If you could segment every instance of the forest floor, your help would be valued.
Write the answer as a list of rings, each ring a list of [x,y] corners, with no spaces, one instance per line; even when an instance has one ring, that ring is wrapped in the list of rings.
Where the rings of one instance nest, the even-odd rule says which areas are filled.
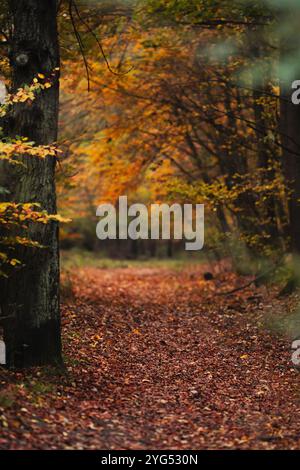
[[[251,286],[232,295],[220,297],[219,293],[242,284],[246,281],[225,270],[216,273],[214,281],[203,281],[203,267],[195,265],[181,269],[146,267],[134,267],[109,269],[81,268],[69,279],[69,294],[62,306],[63,339],[66,370],[58,376],[56,370],[39,368],[25,372],[0,370],[0,449],[263,449],[300,448],[300,375],[291,362],[291,340],[288,334],[291,316],[300,300],[297,294],[285,300],[276,299],[277,289]]]

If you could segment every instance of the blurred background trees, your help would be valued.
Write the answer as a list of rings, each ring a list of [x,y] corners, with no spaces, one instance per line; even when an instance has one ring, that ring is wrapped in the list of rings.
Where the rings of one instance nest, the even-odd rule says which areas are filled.
[[[61,140],[67,149],[60,176],[61,208],[74,218],[74,223],[64,233],[63,246],[81,243],[91,249],[101,245],[94,238],[95,206],[104,200],[115,203],[119,195],[127,194],[131,200],[206,203],[206,249],[218,255],[247,260],[254,258],[278,259],[282,252],[299,251],[298,182],[297,156],[298,108],[291,104],[291,83],[297,76],[298,33],[295,20],[299,9],[298,2],[288,2],[284,6],[275,1],[243,2],[151,0],[132,2],[77,2],[78,10],[64,12],[61,16],[61,27],[64,32],[64,74],[61,110]],[[71,35],[74,27],[81,39],[78,46]],[[85,58],[86,71],[78,53],[78,48]],[[112,250],[119,257],[119,247]]]

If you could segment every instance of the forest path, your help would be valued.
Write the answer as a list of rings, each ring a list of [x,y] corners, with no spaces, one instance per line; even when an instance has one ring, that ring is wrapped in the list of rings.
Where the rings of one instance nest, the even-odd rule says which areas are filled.
[[[15,376],[18,387],[21,380],[26,382],[22,392],[11,408],[7,407],[3,412],[6,422],[0,440],[0,448],[143,449],[158,449],[295,448],[300,448],[300,386],[299,375],[291,366],[290,341],[276,338],[261,325],[267,303],[272,306],[272,295],[265,299],[266,290],[250,288],[232,296],[216,296],[216,290],[232,288],[239,281],[230,272],[219,276],[212,282],[204,282],[201,268],[192,267],[181,271],[176,270],[135,268],[103,270],[88,268],[78,271],[73,281],[74,299],[63,306],[64,345],[67,358],[68,376],[57,382],[37,371],[30,380],[21,374]]]

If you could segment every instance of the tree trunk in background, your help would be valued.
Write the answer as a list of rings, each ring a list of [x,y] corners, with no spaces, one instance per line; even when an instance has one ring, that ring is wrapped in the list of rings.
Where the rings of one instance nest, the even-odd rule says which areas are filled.
[[[173,240],[170,238],[167,242],[167,256],[168,258],[172,258],[173,256]]]
[[[289,199],[289,210],[290,226],[289,233],[291,240],[291,247],[293,252],[300,255],[300,106],[294,105],[291,102],[291,93],[288,93],[287,90],[283,90],[281,106],[281,123],[282,141],[284,146],[283,155],[283,166],[286,182],[287,190],[291,193]]]
[[[287,190],[290,193],[289,198],[289,233],[292,252],[300,257],[300,105],[294,105],[291,100],[292,90],[291,86],[293,82],[287,83],[282,81],[281,88],[281,92],[280,129],[283,148],[283,169],[285,177]]]
[[[261,181],[262,185],[271,183],[274,179],[275,175],[274,164],[276,157],[275,150],[268,141],[268,129],[271,125],[265,105],[260,101],[272,93],[271,79],[272,75],[272,66],[270,58],[270,53],[268,53],[268,46],[265,41],[266,32],[264,28],[259,28],[255,25],[250,32],[248,44],[249,44],[249,55],[254,58],[255,62],[260,71],[260,76],[256,76],[257,72],[255,67],[252,72],[253,100],[253,109],[257,142],[257,167],[262,170]],[[277,221],[277,209],[281,214],[282,210],[277,197],[271,194],[264,200],[264,220],[262,224],[264,230],[270,237],[270,241],[273,246],[279,243],[280,236]]]
[[[59,272],[58,229],[56,221],[46,225],[34,224],[29,231],[29,236],[43,245],[44,249],[23,248],[16,254],[25,264],[24,268],[14,272],[5,283],[4,298],[1,302],[3,316],[13,316],[4,324],[4,336],[7,347],[7,360],[9,366],[18,367],[61,363],[60,315],[59,308]],[[12,69],[12,90],[30,83],[39,72],[48,77],[59,64],[59,52],[56,17],[57,11],[57,0],[11,0],[8,2],[12,21],[12,40],[10,58]],[[50,144],[57,140],[59,82],[57,76],[52,80],[53,86],[39,94],[31,105],[25,104],[17,104],[8,119],[7,132],[12,137],[17,135],[28,138],[38,144]],[[42,159],[24,156],[25,169],[9,169],[8,180],[11,200],[19,202],[39,202],[44,210],[51,214],[56,214],[55,171],[55,161],[53,157]]]
[[[265,95],[255,89],[253,91],[253,103],[256,132],[257,142],[257,164],[258,168],[264,170],[262,177],[262,184],[266,184],[271,183],[275,176],[275,172],[274,169],[270,170],[272,163],[272,159],[274,159],[274,155],[272,155],[267,143],[268,131],[267,129],[268,125],[264,116],[264,109],[263,105],[259,104],[259,100]],[[276,199],[273,195],[269,195],[265,201],[265,214],[268,222],[263,224],[264,230],[271,238],[271,244],[278,244],[279,235],[276,217]],[[268,84],[261,84],[261,89],[268,93],[272,92],[268,88]],[[277,205],[281,203],[277,201]]]
[[[152,257],[152,258],[156,257],[157,249],[157,244],[156,240],[150,240],[149,247],[150,257]]]

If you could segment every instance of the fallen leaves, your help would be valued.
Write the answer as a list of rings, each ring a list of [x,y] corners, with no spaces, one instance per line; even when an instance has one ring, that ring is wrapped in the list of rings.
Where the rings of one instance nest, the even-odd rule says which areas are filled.
[[[215,297],[216,290],[222,283],[231,288],[240,281],[231,273],[220,274],[214,281],[199,285],[203,270],[194,266],[181,272],[177,271],[137,268],[102,270],[88,268],[79,270],[71,279],[72,295],[62,309],[63,338],[67,370],[58,376],[55,370],[34,369],[29,372],[10,372],[1,368],[0,377],[0,449],[230,449],[268,449],[299,448],[300,440],[299,432],[300,390],[298,373],[291,367],[289,342],[274,336],[264,328],[264,305],[274,305],[275,299],[263,288],[257,289],[251,287],[230,297]]]

